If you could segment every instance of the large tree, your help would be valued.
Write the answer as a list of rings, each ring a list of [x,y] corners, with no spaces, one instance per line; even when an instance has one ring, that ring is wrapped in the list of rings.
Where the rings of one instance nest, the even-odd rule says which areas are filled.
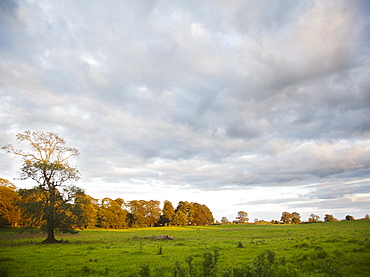
[[[61,203],[65,204],[71,201],[71,197],[76,191],[76,187],[71,185],[73,181],[77,181],[81,176],[76,168],[69,165],[69,159],[74,156],[79,156],[79,151],[75,148],[67,147],[65,140],[57,134],[50,132],[34,132],[27,131],[17,134],[16,138],[18,142],[23,142],[28,143],[28,150],[15,148],[11,143],[3,147],[6,151],[22,158],[21,175],[21,179],[33,179],[37,184],[37,188],[42,191],[46,198],[45,204],[41,206],[45,222],[44,228],[46,229],[47,233],[46,243],[53,243],[58,242],[55,237],[54,233],[60,222],[61,218],[64,218],[65,214],[59,207]]]

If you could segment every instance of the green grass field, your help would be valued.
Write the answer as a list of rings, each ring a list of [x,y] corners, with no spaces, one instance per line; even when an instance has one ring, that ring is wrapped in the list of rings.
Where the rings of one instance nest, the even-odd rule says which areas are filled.
[[[20,233],[23,229],[7,228],[0,230],[0,276],[168,276],[369,276],[370,268],[370,220],[291,225],[225,225],[201,227],[190,226],[186,227],[168,227],[116,230],[84,230],[74,235],[57,235],[65,242],[53,245],[39,244],[46,237],[40,234]],[[156,240],[157,235],[170,235],[174,240]],[[275,253],[275,260],[270,260],[271,252]],[[204,268],[212,268],[208,271]]]

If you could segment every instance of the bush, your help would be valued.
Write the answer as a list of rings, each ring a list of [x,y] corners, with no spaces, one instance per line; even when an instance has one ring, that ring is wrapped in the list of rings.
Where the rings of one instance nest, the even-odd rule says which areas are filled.
[[[219,257],[219,255],[218,250],[214,250],[214,254],[210,253],[205,253],[203,254],[204,260],[202,266],[203,264],[203,275],[204,277],[209,276],[217,276],[217,264]]]
[[[149,277],[151,276],[150,271],[150,266],[148,265],[142,265],[139,272],[138,276],[143,277]]]
[[[253,270],[254,276],[259,276],[264,277],[262,276],[270,277],[275,276],[276,267],[275,260],[275,253],[269,250],[265,251],[267,252],[262,253],[256,257],[253,263]]]
[[[8,267],[4,266],[0,266],[0,277],[7,277],[11,275],[9,275],[9,271]]]

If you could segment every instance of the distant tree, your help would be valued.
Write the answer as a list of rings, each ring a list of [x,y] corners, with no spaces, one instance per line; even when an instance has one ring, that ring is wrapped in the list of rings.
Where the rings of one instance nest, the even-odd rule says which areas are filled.
[[[318,215],[312,214],[311,213],[309,220],[309,222],[319,222],[320,217]]]
[[[229,222],[228,218],[226,217],[222,217],[221,222],[221,224],[228,224]]]
[[[238,222],[239,223],[247,223],[249,221],[248,214],[248,213],[243,211],[239,211],[237,216],[236,219]]]
[[[42,212],[45,219],[45,225],[43,227],[47,233],[46,243],[52,243],[59,242],[55,239],[54,230],[59,227],[61,222],[66,216],[64,209],[69,202],[73,200],[71,196],[76,192],[77,188],[68,184],[71,182],[76,181],[81,177],[77,169],[69,165],[68,161],[71,157],[79,155],[78,149],[65,146],[65,140],[54,133],[46,132],[34,132],[26,131],[17,135],[18,142],[27,142],[30,149],[30,151],[15,148],[9,144],[3,147],[6,151],[22,158],[23,162],[21,169],[21,179],[25,180],[29,178],[36,182],[38,190],[42,190],[47,200],[42,207]]]
[[[204,205],[197,203],[191,203],[190,216],[192,225],[206,225],[213,224],[214,222],[214,218],[212,213],[209,208],[205,205]]]
[[[93,198],[85,193],[84,191],[81,191],[76,194],[74,203],[73,208],[73,214],[75,217],[76,227],[81,229],[94,228],[98,222],[97,223],[97,218],[99,209],[98,200]]]
[[[115,212],[117,214],[118,220],[118,228],[127,228],[128,226],[129,219],[128,218],[128,213],[126,209],[126,204],[122,198],[118,198],[113,201],[116,203],[115,208],[116,209]]]
[[[348,214],[345,218],[345,220],[349,221],[354,220],[355,220],[353,216],[349,215]]]
[[[15,190],[16,186],[7,180],[0,178],[0,226],[10,225],[12,226],[16,226],[21,216],[19,208],[15,205],[19,200],[19,196]]]
[[[172,222],[173,225],[183,226],[188,225],[187,217],[181,210],[177,210],[179,211],[176,211],[173,217]]]
[[[333,215],[329,214],[325,214],[324,219],[325,222],[331,222],[338,221]]]
[[[127,203],[127,207],[129,208],[129,226],[132,227],[142,227],[146,226],[145,208],[146,202],[145,200],[132,200]]]
[[[204,213],[202,212],[202,208],[200,204],[196,203],[191,203],[191,206],[189,216],[189,220],[190,224],[195,225],[204,225],[205,217]]]
[[[145,202],[145,213],[144,215],[146,219],[146,222],[147,226],[153,227],[156,223],[157,224],[160,218],[161,212],[160,205],[160,201],[152,200]]]
[[[198,203],[192,202],[190,203],[186,201],[180,201],[175,211],[175,213],[179,211],[181,211],[187,218],[187,224],[194,225],[206,225],[214,223],[214,218],[212,213],[209,208],[205,205],[202,205]]]
[[[282,222],[285,224],[293,222],[292,221],[292,214],[291,214],[288,212],[283,212],[280,220]]]
[[[124,203],[124,201],[120,198],[113,200],[109,198],[104,198],[101,203],[99,211],[99,216],[100,226],[104,228],[124,228],[128,226],[128,220],[127,211],[122,207]]]
[[[164,204],[162,211],[162,214],[160,218],[159,223],[165,225],[165,226],[170,225],[171,225],[171,221],[175,213],[175,210],[171,202],[165,199]]]
[[[129,215],[130,223],[130,227],[136,227],[153,226],[159,222],[161,214],[160,201],[152,200],[148,201],[144,200],[132,200],[127,203],[127,207],[128,207],[130,212]]]
[[[18,205],[22,213],[20,223],[22,226],[33,227],[38,227],[45,226],[45,219],[43,211],[47,202],[48,195],[43,190],[38,187],[35,187],[31,189],[19,189],[18,194],[20,198]]]
[[[192,217],[191,219],[192,213],[191,215],[192,204],[186,201],[180,201],[178,204],[177,209],[176,207],[175,213],[179,211],[181,211],[185,216],[186,214],[188,224],[192,222]]]
[[[294,211],[291,215],[291,217],[292,223],[297,224],[301,223],[301,217],[299,213],[295,212]]]
[[[365,219],[368,219],[366,220],[370,219],[370,215],[368,214],[366,214],[365,217]]]
[[[205,216],[204,219],[205,217],[204,225],[214,224],[215,220],[215,219],[211,211],[206,205],[202,204],[201,207],[202,205],[202,212],[203,212]]]

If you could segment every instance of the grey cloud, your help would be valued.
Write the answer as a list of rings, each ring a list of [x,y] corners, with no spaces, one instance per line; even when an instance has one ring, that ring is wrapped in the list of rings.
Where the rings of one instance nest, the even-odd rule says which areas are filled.
[[[292,204],[287,207],[291,209],[294,208],[304,208],[321,209],[327,212],[330,210],[338,212],[338,210],[342,210],[343,212],[348,214],[351,211],[357,211],[361,210],[366,211],[368,206],[369,197],[361,198],[356,199],[346,198],[335,199],[323,200],[310,201]]]
[[[314,212],[315,210],[324,213],[338,213],[338,211],[342,213],[347,213],[351,211],[355,211],[366,210],[369,199],[368,194],[368,181],[361,183],[353,183],[347,182],[348,188],[336,188],[334,184],[329,185],[325,184],[317,184],[316,188],[313,192],[306,195],[297,195],[296,197],[278,198],[272,198],[261,200],[249,201],[245,202],[241,201],[235,204],[237,206],[256,206],[272,205],[280,207],[282,213],[284,208],[288,211],[297,211],[310,209],[311,211],[307,214]]]
[[[358,194],[369,193],[370,189],[369,184],[370,180],[366,180],[357,182],[355,178],[353,181],[349,181],[339,184],[334,181],[330,183],[317,185],[312,191],[303,196],[313,199],[315,198],[324,199],[337,199],[345,196],[349,196]]]
[[[252,201],[244,202],[238,202],[236,205],[240,206],[245,205],[255,205],[274,204],[282,204],[297,203],[301,202],[305,203],[308,199],[307,198],[297,197],[295,198],[288,198],[276,199],[276,198]]]
[[[11,49],[11,47],[14,47],[14,43],[12,42],[16,37],[16,35],[14,31],[5,27],[8,25],[12,26],[17,24],[16,15],[16,13],[18,6],[17,2],[12,0],[5,0],[0,2],[0,49]]]
[[[283,186],[299,187],[338,179],[339,186],[316,188],[301,199],[335,199],[351,193],[368,192],[365,186],[349,185],[346,190],[339,190],[340,185],[352,178],[362,180],[367,178],[370,166],[368,140],[370,123],[369,68],[368,1],[305,1],[297,2],[285,1],[265,2],[237,1],[232,4],[221,1],[205,2],[179,1],[175,3],[115,1],[110,5],[104,2],[65,1],[61,2],[39,1],[34,3],[3,1],[0,22],[0,74],[0,125],[7,133],[1,140],[9,140],[9,134],[28,129],[57,131],[82,152],[78,164],[87,180],[101,179],[111,183],[129,182],[133,179],[187,186],[201,190],[235,189],[256,186]]]

